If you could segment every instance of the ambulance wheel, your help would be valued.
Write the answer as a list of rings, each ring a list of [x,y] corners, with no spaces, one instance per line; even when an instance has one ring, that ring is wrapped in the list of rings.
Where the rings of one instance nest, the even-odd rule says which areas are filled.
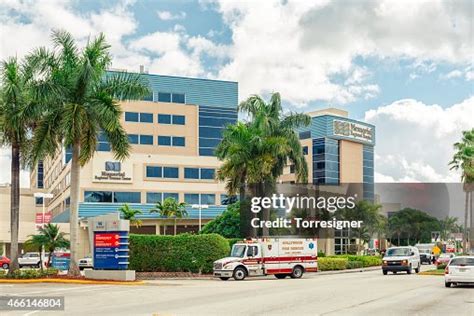
[[[242,267],[238,267],[234,270],[233,277],[236,281],[240,281],[245,279],[247,273],[245,269]]]
[[[289,275],[285,274],[275,274],[275,277],[278,279],[283,279],[287,277]]]
[[[226,281],[230,278],[228,277],[220,277],[221,280]]]
[[[290,276],[292,278],[301,278],[304,272],[303,268],[300,266],[295,266],[293,269],[293,270]]]

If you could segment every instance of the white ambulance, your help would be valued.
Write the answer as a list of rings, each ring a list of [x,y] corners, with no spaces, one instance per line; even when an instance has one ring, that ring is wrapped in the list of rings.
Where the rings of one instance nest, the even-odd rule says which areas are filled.
[[[256,276],[275,275],[276,278],[282,279],[288,276],[292,278],[301,278],[304,272],[317,272],[317,240],[313,238],[263,238],[261,239],[250,239],[237,243],[233,245],[230,257],[223,258],[214,262],[214,277],[218,277],[222,280],[228,280],[231,276],[236,280],[243,280],[248,276]]]

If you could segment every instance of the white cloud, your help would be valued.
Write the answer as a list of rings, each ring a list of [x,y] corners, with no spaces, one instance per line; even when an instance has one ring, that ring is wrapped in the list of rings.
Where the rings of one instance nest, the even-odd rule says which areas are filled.
[[[419,181],[430,182],[459,182],[460,177],[458,172],[450,171],[448,165],[454,152],[453,144],[460,139],[462,131],[470,129],[474,127],[472,119],[474,115],[474,97],[470,97],[462,102],[443,109],[438,105],[428,105],[412,99],[400,100],[389,105],[378,107],[377,109],[366,111],[365,120],[370,123],[375,125],[377,138],[375,166],[377,181],[384,182],[390,180],[405,182]]]
[[[233,44],[230,49],[231,62],[221,69],[218,76],[238,81],[242,99],[252,93],[281,92],[283,98],[293,103],[304,105],[313,100],[327,101],[331,103],[346,103],[362,98],[369,98],[378,93],[368,75],[355,82],[336,83],[331,76],[341,74],[347,78],[358,73],[353,59],[358,56],[384,59],[405,59],[414,63],[413,80],[423,73],[429,73],[435,70],[438,62],[445,62],[464,65],[470,61],[472,54],[472,39],[471,20],[472,8],[469,1],[452,3],[440,1],[379,1],[322,1],[317,3],[310,1],[216,1],[218,9],[232,32]]]
[[[0,174],[0,185],[8,183],[11,183],[11,149],[6,147],[0,147],[0,166],[2,166],[2,171]],[[20,170],[20,187],[25,188],[29,188],[30,185],[29,172],[25,170]]]
[[[458,78],[463,76],[463,72],[459,70],[453,70],[446,74],[442,75],[440,75],[440,79],[448,80],[451,79]]]
[[[169,11],[158,11],[157,14],[160,19],[165,21],[174,20],[183,19],[186,17],[186,13],[182,11],[176,14],[173,14]]]

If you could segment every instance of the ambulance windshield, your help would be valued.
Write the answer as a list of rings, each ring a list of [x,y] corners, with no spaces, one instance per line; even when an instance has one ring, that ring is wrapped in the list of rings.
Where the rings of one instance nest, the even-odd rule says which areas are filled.
[[[231,254],[231,257],[244,257],[246,246],[247,245],[239,245],[237,244],[233,246]]]

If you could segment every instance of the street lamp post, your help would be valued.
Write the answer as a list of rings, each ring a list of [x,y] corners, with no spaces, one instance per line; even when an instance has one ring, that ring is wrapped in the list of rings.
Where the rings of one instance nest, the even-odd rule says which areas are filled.
[[[42,198],[42,228],[46,227],[45,226],[45,199],[48,198],[50,199],[54,197],[54,195],[50,193],[37,192],[33,194],[35,198]],[[43,245],[42,250],[41,261],[41,266],[44,267],[44,262],[45,250]]]
[[[201,231],[202,213],[202,209],[207,209],[210,207],[206,204],[193,204],[192,207],[194,209],[199,209],[199,231]]]

